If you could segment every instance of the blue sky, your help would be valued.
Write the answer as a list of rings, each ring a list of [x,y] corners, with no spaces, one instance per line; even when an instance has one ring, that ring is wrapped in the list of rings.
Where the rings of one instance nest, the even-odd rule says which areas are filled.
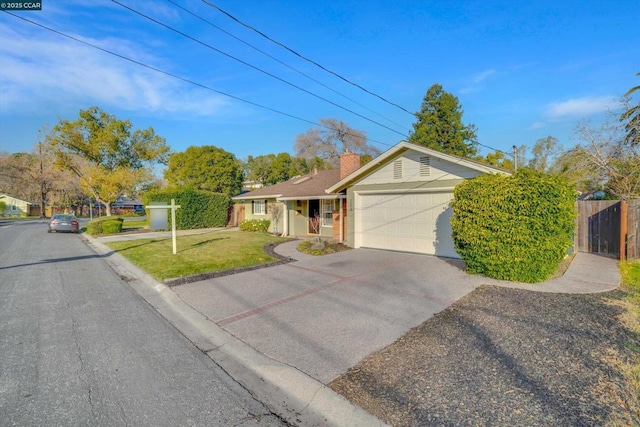
[[[337,118],[366,133],[371,143],[383,151],[406,137],[416,117],[377,98],[303,60],[234,21],[202,0],[118,0],[123,4],[192,37],[184,37],[109,0],[42,0],[42,11],[15,11],[16,15],[130,59],[196,83],[191,84],[111,55],[0,11],[0,152],[30,151],[44,125],[52,126],[61,119],[76,119],[79,110],[95,105],[122,119],[130,119],[136,128],[153,127],[177,153],[192,145],[216,145],[240,157],[292,151],[295,139],[321,118]],[[257,1],[207,0],[223,10],[314,61],[411,112],[419,111],[426,90],[436,82],[458,97],[464,110],[463,122],[477,125],[480,144],[510,152],[513,145],[533,145],[538,138],[554,135],[565,147],[574,146],[573,127],[582,120],[601,121],[607,111],[619,109],[618,100],[628,89],[640,83],[635,73],[640,72],[640,2],[635,0],[475,1]],[[222,95],[215,90],[291,115],[284,115]],[[212,46],[260,69],[263,73],[212,50]],[[280,62],[263,55],[225,32],[269,54]],[[265,75],[270,72],[289,84]],[[291,86],[300,86],[316,97]]]

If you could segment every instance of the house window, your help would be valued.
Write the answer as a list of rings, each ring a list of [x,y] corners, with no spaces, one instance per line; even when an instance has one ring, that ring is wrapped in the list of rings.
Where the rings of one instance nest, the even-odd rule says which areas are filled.
[[[430,158],[429,156],[419,157],[420,167],[420,176],[429,176],[430,174]]]
[[[396,179],[402,179],[403,174],[403,170],[402,159],[398,159],[393,162],[393,178]]]
[[[255,215],[266,215],[266,201],[264,200],[255,200],[253,201],[252,202],[252,214]]]
[[[335,200],[328,200],[322,199],[321,202],[322,224],[321,225],[325,227],[331,227],[333,224],[332,214],[335,207]]]

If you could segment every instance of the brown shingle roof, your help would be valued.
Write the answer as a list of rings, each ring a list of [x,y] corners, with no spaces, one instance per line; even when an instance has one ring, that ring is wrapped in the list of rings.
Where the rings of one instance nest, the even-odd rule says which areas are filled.
[[[337,183],[340,179],[340,169],[334,169],[332,170],[322,170],[306,175],[297,177],[292,179],[236,196],[233,200],[241,200],[246,199],[279,197],[286,198],[298,198],[305,199],[312,198],[327,197],[325,190]]]

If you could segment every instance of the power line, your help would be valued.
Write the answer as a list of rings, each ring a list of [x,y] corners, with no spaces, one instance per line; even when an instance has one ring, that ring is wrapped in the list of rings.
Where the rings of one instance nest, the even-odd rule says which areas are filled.
[[[67,34],[26,18],[7,11],[2,11],[5,13],[19,19],[61,36],[111,55],[151,70],[181,81],[201,88],[236,100],[265,110],[291,118],[303,122],[327,129],[333,129],[319,123],[254,102],[239,97],[210,87],[187,78],[183,77],[177,75],[109,50]],[[394,145],[368,138],[366,140],[385,146],[391,147]]]
[[[393,102],[373,92],[329,69],[323,66],[312,59],[308,58],[262,32],[248,24],[245,23],[214,4],[206,0],[201,0],[210,7],[214,8],[238,23],[243,26],[257,33],[271,42],[280,46],[293,54],[306,61],[350,84],[375,97],[413,116],[416,116],[416,114]]]
[[[499,153],[513,157],[514,155],[508,152],[485,145],[480,143],[476,142],[476,144],[485,148],[487,148]]]
[[[405,137],[406,135],[381,123],[327,99],[310,91],[277,76],[251,64],[228,53],[214,47],[183,32],[174,28],[138,11],[115,0],[110,0],[114,3],[138,15],[193,41],[253,69],[260,72],[288,85],[339,108],[393,132]]]
[[[348,100],[374,114],[400,127],[405,131],[410,132],[403,125],[392,120],[386,117],[363,104],[347,96],[343,93],[334,89],[294,67],[266,52],[209,21],[195,13],[178,4],[172,0],[166,0],[170,3],[180,9],[232,38],[262,54],[319,85]]]

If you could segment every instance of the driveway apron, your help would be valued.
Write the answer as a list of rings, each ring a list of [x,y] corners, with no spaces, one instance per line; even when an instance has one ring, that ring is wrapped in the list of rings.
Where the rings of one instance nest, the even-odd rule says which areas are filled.
[[[323,383],[327,384],[368,355],[392,343],[410,329],[420,324],[488,280],[479,277],[469,276],[456,266],[456,262],[430,256],[365,249],[354,250],[318,257],[309,258],[283,265],[177,286],[172,289],[186,302],[228,331],[262,353],[282,362],[295,367]]]

